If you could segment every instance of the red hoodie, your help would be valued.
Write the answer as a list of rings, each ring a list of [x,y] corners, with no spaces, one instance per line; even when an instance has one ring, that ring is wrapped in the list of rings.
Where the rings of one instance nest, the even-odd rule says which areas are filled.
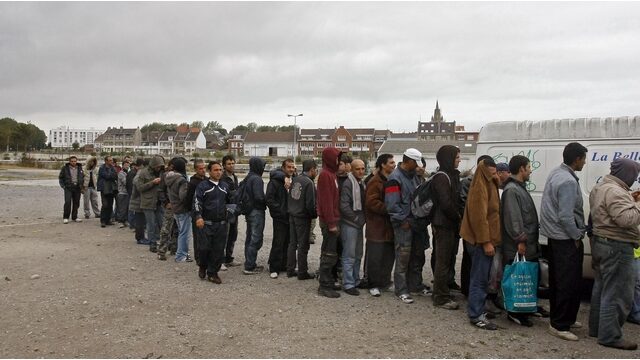
[[[328,147],[323,150],[322,157],[323,164],[321,173],[318,178],[317,191],[317,214],[321,221],[327,224],[330,229],[336,227],[340,218],[339,205],[339,194],[336,173],[338,169],[338,161],[341,151],[334,147]]]

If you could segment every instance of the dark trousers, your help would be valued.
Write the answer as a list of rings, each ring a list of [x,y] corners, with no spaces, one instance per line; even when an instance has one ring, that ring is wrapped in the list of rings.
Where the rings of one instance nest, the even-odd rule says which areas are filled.
[[[135,220],[134,222],[135,226],[135,239],[139,242],[144,240],[145,238],[145,234],[146,220],[144,212],[140,211],[136,211],[134,216]]]
[[[342,271],[342,264],[341,257],[343,250],[341,235],[342,234],[338,233],[337,238],[337,251],[338,257],[336,263],[333,267],[332,270],[332,274],[334,278],[334,282],[338,281],[340,278],[337,274]]]
[[[268,261],[270,272],[282,272],[286,271],[287,259],[287,254],[290,237],[289,224],[284,222],[273,219],[273,237],[272,244]]]
[[[128,216],[129,198],[129,194],[123,194],[119,193],[117,196],[117,210],[116,221],[117,221],[124,224],[127,220]]]
[[[466,246],[463,246],[463,255],[461,265],[461,271],[460,275],[461,279],[460,281],[461,293],[468,297],[469,293],[472,264],[472,257],[468,250]],[[453,275],[455,276],[455,271],[452,271]],[[453,263],[455,267],[455,259]],[[457,254],[457,251],[454,253]]]
[[[199,262],[200,256],[199,245],[202,240],[200,239],[205,236],[204,234],[204,230],[202,229],[197,228],[195,224],[196,220],[195,218],[192,218],[192,227],[193,241],[194,257],[197,265],[200,265],[200,260]]]
[[[111,222],[113,212],[114,200],[114,194],[104,194],[102,191],[101,193],[102,206],[100,216],[101,220],[101,224],[106,224]]]
[[[334,284],[335,279],[332,271],[338,260],[338,238],[337,233],[332,233],[330,232],[327,224],[320,220],[320,226],[323,239],[321,247],[321,251],[319,271],[319,276],[320,288],[332,288]]]
[[[584,247],[582,241],[566,240],[548,239],[550,251],[549,271],[550,283],[550,324],[556,329],[560,331],[569,331],[571,326],[576,320],[580,305],[580,286],[582,279],[582,271]]]
[[[385,288],[391,285],[391,275],[395,259],[394,242],[379,242],[367,241],[366,248],[367,256],[366,260],[367,262],[365,271],[368,281],[368,285],[372,288]]]
[[[466,283],[466,294],[468,294],[469,274],[471,267],[471,258],[463,245],[463,261],[462,265],[463,272],[466,267],[466,274],[461,274],[461,281]],[[455,284],[455,266],[457,259],[457,255],[459,248],[459,241],[457,241],[453,250],[451,258],[451,266],[449,272],[448,281],[448,285],[452,285]],[[434,244],[432,250],[432,255],[430,261],[431,269],[435,277],[437,252],[437,247],[435,244],[436,239],[434,234]],[[433,225],[432,228],[433,231]]]
[[[458,247],[459,241],[456,231],[445,227],[436,226],[432,226],[434,237],[434,248],[436,255],[436,259],[434,275],[433,301],[435,305],[441,305],[451,300],[450,290],[448,285],[451,279],[451,269],[454,265],[455,254]]]
[[[237,217],[235,222],[229,224],[229,228],[228,235],[226,243],[225,256],[225,263],[230,263],[234,260],[233,253],[235,243],[237,239],[238,233],[238,228]]]
[[[63,210],[63,218],[68,220],[70,215],[72,220],[76,220],[77,219],[79,204],[80,204],[81,192],[79,188],[75,188],[71,189],[65,188],[64,193],[65,200]]]
[[[206,224],[202,230],[201,243],[199,247],[200,254],[199,259],[199,267],[208,269],[206,271],[208,275],[217,275],[224,260],[224,252],[227,239],[227,222],[214,222],[210,224]]]
[[[289,219],[290,241],[288,246],[287,257],[287,273],[293,273],[296,269],[296,262],[299,275],[300,274],[308,273],[308,263],[307,258],[310,245],[309,241],[310,239],[311,219],[307,218],[290,216]]]

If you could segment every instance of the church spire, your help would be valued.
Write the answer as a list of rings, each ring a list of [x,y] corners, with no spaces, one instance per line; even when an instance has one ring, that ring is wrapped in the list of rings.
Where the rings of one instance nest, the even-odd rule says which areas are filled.
[[[437,99],[436,106],[436,107],[434,111],[434,114],[431,119],[431,122],[443,122],[444,120],[441,114],[441,112],[439,108],[439,103]]]

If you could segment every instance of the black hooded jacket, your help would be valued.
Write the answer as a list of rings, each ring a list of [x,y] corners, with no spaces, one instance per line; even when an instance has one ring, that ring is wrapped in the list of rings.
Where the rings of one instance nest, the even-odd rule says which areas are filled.
[[[246,182],[245,186],[249,196],[251,198],[251,202],[253,209],[262,210],[266,210],[266,204],[264,190],[264,183],[262,176],[266,164],[265,161],[257,157],[252,157],[249,162],[249,172],[245,180]]]
[[[266,203],[269,209],[270,214],[273,219],[283,223],[289,223],[288,214],[288,207],[287,203],[288,199],[288,193],[284,186],[286,175],[283,170],[278,168],[271,171],[270,174],[270,180],[267,186],[266,195]]]
[[[436,156],[439,166],[439,170],[445,172],[449,177],[439,174],[433,176],[432,183],[432,189],[434,193],[434,211],[431,223],[436,226],[446,227],[457,232],[459,229],[462,217],[463,207],[460,196],[461,185],[459,176],[460,172],[455,168],[455,160],[459,151],[457,147],[450,145],[444,145],[438,151]]]

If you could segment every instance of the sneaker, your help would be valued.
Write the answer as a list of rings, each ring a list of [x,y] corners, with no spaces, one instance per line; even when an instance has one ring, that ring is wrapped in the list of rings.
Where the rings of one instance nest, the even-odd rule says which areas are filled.
[[[297,277],[298,275],[299,274],[295,271],[291,272],[288,271],[287,273],[287,277],[289,278],[293,277]]]
[[[162,254],[158,253],[158,260],[166,261],[167,259],[165,254]]]
[[[401,294],[403,295],[399,295],[398,297],[402,302],[406,304],[410,304],[414,302],[410,295],[406,294]]]
[[[340,293],[332,289],[328,288],[320,287],[318,290],[318,295],[323,296],[329,298],[338,298],[340,297]]]
[[[545,318],[549,318],[550,316],[550,312],[543,307],[542,306],[538,306],[536,312],[535,312],[531,315],[538,317]]]
[[[519,325],[527,327],[531,327],[534,325],[533,324],[529,318],[525,315],[515,316],[517,315],[508,314],[507,319]]]
[[[484,315],[479,318],[474,320],[470,320],[471,324],[478,328],[485,330],[497,330],[497,325],[487,320],[485,316]]]
[[[216,274],[215,275],[211,275],[207,276],[207,280],[213,283],[217,284],[221,284],[222,282],[220,277]]]
[[[636,350],[638,346],[636,345],[638,344],[625,340],[621,340],[619,341],[614,343],[608,344],[598,343],[603,346],[608,347],[624,350]]]
[[[337,281],[336,281],[333,286],[333,289],[337,291],[342,290],[342,288],[341,284]]]
[[[485,302],[485,311],[489,314],[495,315],[499,315],[503,312],[496,306],[495,306],[494,302],[488,299]]]
[[[248,275],[253,275],[261,273],[263,271],[263,267],[257,266],[255,268],[251,270],[246,270],[248,269],[243,270],[243,274]]]
[[[180,263],[185,263],[187,262],[187,258],[185,257],[183,258],[175,258],[175,262]]]
[[[571,341],[578,341],[578,337],[576,335],[569,331],[560,331],[554,328],[553,326],[549,325],[548,329],[548,333],[561,339]]]
[[[432,295],[432,291],[431,288],[427,287],[426,287],[419,291],[411,292],[409,293],[412,295],[423,296],[425,297],[430,296]]]
[[[227,266],[224,265],[226,264],[221,264],[220,271],[226,271],[228,270]]]
[[[68,224],[69,222],[69,220],[67,219],[63,219],[63,224]]]
[[[226,265],[228,267],[233,267],[242,265],[242,263],[235,261],[230,261],[232,262],[227,262],[223,265]]]
[[[353,296],[357,296],[361,294],[360,293],[357,288],[353,287],[355,288],[344,289],[344,292],[348,294]]]
[[[583,327],[582,323],[577,321],[569,327],[572,329],[578,329]]]
[[[437,307],[449,310],[457,310],[459,306],[458,303],[452,300],[450,300],[445,303],[438,305],[434,305]]]
[[[117,227],[120,228],[125,228],[126,226],[126,224],[124,223],[119,223],[121,224]]]
[[[139,240],[135,241],[138,243],[136,244],[143,245],[148,245],[150,244],[149,240],[145,240],[147,239],[143,240]]]
[[[84,221],[80,218],[75,218],[77,219],[72,219],[73,222],[77,222],[78,223]]]
[[[189,254],[187,254],[186,257],[185,261],[188,262],[193,262],[193,260]]]
[[[279,272],[271,272],[270,274],[270,278],[275,279],[277,279],[279,274],[277,273]]]
[[[302,274],[298,273],[297,277],[299,281],[300,280],[304,280],[315,279],[315,276],[307,272]]]
[[[368,290],[372,297],[377,297],[381,296],[381,293],[379,289],[377,288],[372,288]]]

